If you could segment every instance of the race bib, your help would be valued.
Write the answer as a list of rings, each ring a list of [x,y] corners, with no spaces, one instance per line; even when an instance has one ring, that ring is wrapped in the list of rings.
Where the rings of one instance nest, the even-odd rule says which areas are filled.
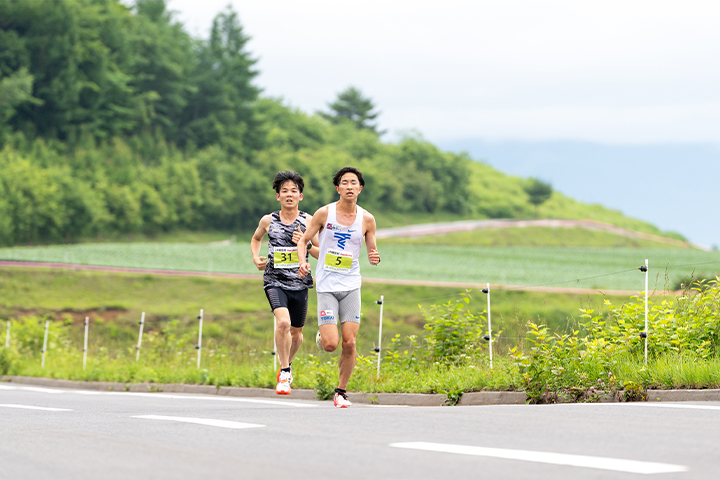
[[[352,265],[353,257],[352,253],[346,252],[341,250],[327,249],[325,257],[324,266],[324,270],[348,274],[349,273]]]
[[[275,247],[273,252],[274,256],[273,260],[274,262],[274,268],[283,269],[299,268],[299,259],[297,251],[297,247]]]

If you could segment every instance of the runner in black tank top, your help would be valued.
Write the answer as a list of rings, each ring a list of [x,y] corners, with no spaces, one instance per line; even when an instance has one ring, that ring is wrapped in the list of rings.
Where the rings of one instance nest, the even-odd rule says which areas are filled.
[[[295,172],[287,171],[276,174],[273,184],[281,209],[268,215],[263,216],[251,240],[251,250],[256,267],[264,272],[264,289],[276,320],[275,338],[276,350],[281,367],[278,372],[276,394],[290,394],[292,378],[290,365],[303,340],[302,332],[307,312],[308,288],[312,288],[312,279],[300,278],[298,274],[299,263],[297,244],[306,229],[307,222],[311,221],[312,216],[298,210],[298,206],[303,197],[304,182],[301,176]],[[307,262],[309,254],[318,258],[317,236],[314,243],[306,245],[308,252],[304,254],[303,263]],[[266,233],[270,237],[268,257],[260,257],[261,242]]]

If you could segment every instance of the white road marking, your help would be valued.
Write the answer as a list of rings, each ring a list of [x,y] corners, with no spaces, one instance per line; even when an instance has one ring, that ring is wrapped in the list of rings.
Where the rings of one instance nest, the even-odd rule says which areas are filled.
[[[13,389],[29,391],[43,393],[56,394],[63,393],[63,391],[62,390],[46,388],[38,387],[32,387],[18,386],[16,387],[11,387],[8,389]]]
[[[667,408],[684,409],[691,409],[714,410],[720,410],[720,406],[704,405],[689,404],[669,403],[660,403],[650,402],[646,403],[644,402],[642,406],[651,407]]]
[[[301,408],[315,408],[319,405],[297,403],[275,400],[267,400],[251,398],[225,397],[220,396],[216,397],[198,396],[190,394],[186,395],[179,395],[160,393],[124,392],[110,392],[88,391],[81,390],[77,391],[67,392],[85,395],[106,395],[129,396],[152,398],[174,399],[187,400],[202,400],[222,402],[232,402],[251,403],[298,407]]]
[[[133,416],[130,418],[148,419],[153,420],[172,421],[197,424],[211,426],[234,429],[240,429],[262,427],[265,425],[244,423],[232,421],[203,418],[169,416],[153,415],[142,415],[138,416]]]
[[[0,407],[10,408],[25,409],[33,410],[52,411],[74,411],[71,409],[43,407],[14,404],[0,404]]]
[[[392,447],[420,450],[498,458],[570,466],[642,474],[672,473],[688,471],[688,467],[679,465],[600,457],[520,450],[478,447],[474,446],[433,443],[428,442],[405,442],[389,444]]]
[[[406,405],[387,405],[365,404],[359,404],[355,403],[357,404],[353,404],[353,407],[374,408],[409,408],[412,406]]]
[[[589,408],[590,406],[619,407],[644,408],[698,409],[705,410],[720,410],[720,406],[716,405],[703,405],[684,403],[648,402],[611,402],[607,403],[589,403],[567,404],[546,405],[540,408],[557,407],[566,407],[575,406],[583,408]]]
[[[191,394],[179,395],[163,393],[125,392],[78,390],[47,389],[45,388],[20,386],[8,386],[0,385],[0,389],[7,390],[18,390],[31,391],[43,393],[60,394],[65,393],[83,395],[93,395],[97,396],[104,395],[145,397],[150,398],[192,400],[203,400],[221,402],[230,402],[249,403],[273,405],[303,408],[317,408],[319,405],[314,404],[296,403],[288,401],[259,399],[255,398],[233,397],[228,397],[220,396],[214,397],[195,395]]]

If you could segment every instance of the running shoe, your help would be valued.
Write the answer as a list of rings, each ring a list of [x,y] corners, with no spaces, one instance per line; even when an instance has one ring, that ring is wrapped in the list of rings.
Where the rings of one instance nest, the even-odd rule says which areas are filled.
[[[342,394],[338,392],[335,392],[333,399],[334,399],[334,406],[338,408],[347,408],[353,404],[347,399],[347,398],[346,394]]]
[[[280,374],[282,369],[280,368],[277,373],[276,377],[276,381],[279,382],[280,380]],[[290,377],[290,383],[292,383],[293,379],[292,374],[292,370],[291,368]]]
[[[276,394],[281,395],[288,395],[291,393],[291,389],[290,385],[292,378],[290,373],[281,371],[279,380],[276,389]]]
[[[321,334],[319,330],[318,331],[315,338],[317,347],[321,352],[324,351],[324,350],[321,339]]]

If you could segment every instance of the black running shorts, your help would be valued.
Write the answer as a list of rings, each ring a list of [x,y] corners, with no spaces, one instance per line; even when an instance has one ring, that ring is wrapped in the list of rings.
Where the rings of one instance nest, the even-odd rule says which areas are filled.
[[[273,311],[278,308],[287,308],[289,312],[292,327],[300,328],[304,326],[306,318],[308,306],[308,289],[296,290],[287,290],[277,287],[268,287],[265,292],[271,307]]]

